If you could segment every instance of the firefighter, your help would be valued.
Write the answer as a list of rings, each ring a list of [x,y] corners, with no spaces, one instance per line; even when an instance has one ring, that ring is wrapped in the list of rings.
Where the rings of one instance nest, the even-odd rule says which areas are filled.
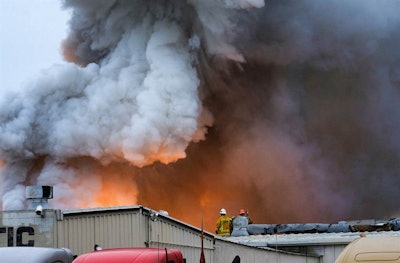
[[[227,214],[225,209],[223,207],[220,211],[220,216],[217,221],[216,226],[216,234],[222,236],[230,236],[232,228],[232,219],[225,214]]]
[[[231,234],[233,235],[231,236],[248,236],[249,234],[247,230],[247,226],[252,223],[251,219],[249,218],[244,209],[240,209],[239,214],[239,215],[233,218],[232,221],[233,229]]]
[[[244,209],[240,209],[239,214],[243,216],[243,215],[247,217],[249,225],[250,224],[251,224],[253,223],[250,217],[249,216],[248,210],[245,211]]]
[[[248,221],[248,224],[252,224],[253,223],[251,218],[249,217],[248,210],[245,211],[244,209],[240,209],[239,212],[239,216],[243,216],[247,217]],[[232,219],[233,220],[235,217],[232,218]]]

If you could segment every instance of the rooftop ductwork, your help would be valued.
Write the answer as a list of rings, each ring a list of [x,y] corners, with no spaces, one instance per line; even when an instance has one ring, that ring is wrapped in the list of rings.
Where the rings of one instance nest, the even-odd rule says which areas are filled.
[[[35,210],[38,215],[42,215],[42,210],[45,209],[49,208],[48,201],[48,199],[52,199],[53,197],[53,187],[51,186],[27,186],[26,189],[26,198],[32,201],[29,207],[27,208],[30,210]]]

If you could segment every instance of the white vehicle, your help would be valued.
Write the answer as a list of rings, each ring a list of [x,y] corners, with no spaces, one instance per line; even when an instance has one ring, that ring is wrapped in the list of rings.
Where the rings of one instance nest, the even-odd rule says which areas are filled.
[[[335,262],[336,263],[400,263],[400,236],[377,236],[373,237],[362,237],[355,240],[348,244],[345,249],[341,252]]]
[[[0,261],[10,263],[72,263],[74,257],[72,253],[69,249],[63,248],[57,248],[35,247],[0,247]]]

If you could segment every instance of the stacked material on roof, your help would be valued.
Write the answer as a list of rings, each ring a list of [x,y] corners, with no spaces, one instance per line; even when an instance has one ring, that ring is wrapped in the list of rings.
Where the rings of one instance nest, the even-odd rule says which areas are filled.
[[[400,217],[384,221],[380,221],[375,223],[369,224],[362,224],[343,221],[337,223],[331,224],[312,223],[302,224],[251,224],[247,226],[247,230],[250,235],[256,235],[263,234],[261,235],[272,234],[284,234],[307,233],[330,233],[353,232],[362,232],[385,231],[400,231]]]

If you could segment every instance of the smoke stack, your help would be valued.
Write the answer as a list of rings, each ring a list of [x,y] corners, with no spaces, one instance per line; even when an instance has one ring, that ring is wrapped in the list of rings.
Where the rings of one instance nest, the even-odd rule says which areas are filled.
[[[26,198],[32,200],[32,201],[28,209],[31,210],[36,210],[37,214],[40,215],[43,209],[45,209],[49,208],[48,201],[48,199],[52,199],[53,197],[53,187],[51,186],[27,186],[26,189]]]

